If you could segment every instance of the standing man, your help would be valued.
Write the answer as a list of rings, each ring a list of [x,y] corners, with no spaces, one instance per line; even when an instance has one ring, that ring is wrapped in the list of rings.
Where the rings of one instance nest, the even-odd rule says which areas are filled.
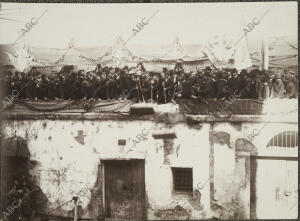
[[[184,78],[182,84],[182,98],[187,99],[191,98],[192,94],[192,83],[190,78],[189,73],[185,73],[184,76]]]
[[[174,72],[184,72],[184,70],[182,66],[183,61],[180,59],[176,62],[174,69]]]
[[[283,98],[284,96],[285,91],[283,81],[282,83],[281,77],[279,73],[277,73],[272,81],[272,87],[271,94],[271,98]]]

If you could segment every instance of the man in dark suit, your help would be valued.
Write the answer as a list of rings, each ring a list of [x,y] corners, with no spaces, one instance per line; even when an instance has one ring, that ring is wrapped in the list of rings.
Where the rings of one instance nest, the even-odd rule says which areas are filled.
[[[166,101],[169,102],[172,100],[174,91],[174,73],[171,69],[168,75],[166,75],[165,82],[165,89],[166,97]]]
[[[181,85],[182,85],[182,98],[186,99],[190,99],[192,95],[192,84],[191,80],[190,75],[189,73],[185,73],[184,76],[184,78]]]
[[[259,97],[259,90],[262,85],[261,77],[262,73],[257,69],[253,69],[255,70],[250,71],[249,76],[248,85],[246,89],[246,98],[249,99],[258,99]]]
[[[200,88],[199,93],[202,98],[206,100],[215,98],[215,86],[213,80],[211,79],[210,72],[206,71],[203,76],[203,80],[202,80]]]
[[[217,99],[221,99],[224,98],[224,92],[226,84],[226,82],[223,76],[223,74],[220,70],[218,73],[217,71],[217,76],[215,84],[216,93],[216,97]]]
[[[238,93],[240,88],[241,88],[241,83],[239,78],[237,74],[237,70],[236,69],[232,69],[231,72],[232,77],[229,80],[228,78],[229,94],[232,95],[235,93]]]

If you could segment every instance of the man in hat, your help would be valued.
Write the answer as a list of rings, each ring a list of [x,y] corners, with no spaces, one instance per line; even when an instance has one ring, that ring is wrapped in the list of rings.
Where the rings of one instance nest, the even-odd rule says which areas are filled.
[[[168,73],[168,70],[165,66],[163,69],[163,73],[162,71],[161,76],[164,80],[165,79],[165,75],[169,74]]]
[[[166,98],[167,102],[170,102],[173,98],[174,89],[175,83],[175,78],[174,76],[175,74],[171,69],[168,75],[167,73],[165,80],[165,84],[164,87],[165,85]]]
[[[18,71],[16,71],[14,77],[12,78],[13,84],[12,90],[14,90],[18,92],[21,90],[22,86],[22,80],[21,73]]]
[[[139,62],[137,65],[136,72],[140,72],[140,75],[144,73],[145,71],[145,70],[144,66],[142,62]]]
[[[284,84],[285,88],[285,98],[291,99],[293,98],[297,98],[298,96],[298,92],[296,88],[295,83],[293,81],[293,76],[289,74],[286,74],[283,79]]]
[[[237,73],[237,70],[236,69],[232,69],[230,73],[231,73],[231,78],[228,79],[229,93],[229,94],[238,93],[240,88],[241,88],[241,83]]]
[[[3,99],[6,95],[7,86],[5,80],[5,73],[4,73],[0,75],[0,97],[1,95],[0,99],[4,100]]]
[[[226,81],[223,75],[223,72],[219,71],[218,71],[216,75],[217,75],[216,82],[215,81],[216,97],[217,99],[221,99],[224,98],[224,92],[226,84]]]
[[[277,73],[272,81],[271,98],[283,98],[284,96],[285,91],[283,82],[282,82],[280,73]]]
[[[240,74],[238,76],[239,87],[236,89],[238,90],[233,92],[234,96],[238,96],[239,99],[244,99],[246,96],[246,92],[245,94],[248,85],[246,84],[248,84],[248,80],[247,79],[248,73],[246,69],[242,69],[240,72]]]
[[[121,99],[126,98],[122,96],[122,93],[126,87],[126,90],[128,86],[127,83],[127,75],[125,74],[125,70],[127,69],[122,68],[124,69],[120,70],[119,76],[117,80],[118,87],[119,91],[118,90],[119,99]]]
[[[183,61],[180,59],[176,62],[174,69],[174,72],[184,72],[184,70],[182,66]]]
[[[258,95],[259,99],[268,99],[270,96],[270,92],[271,82],[269,76],[269,75],[266,70],[263,70],[261,73],[260,82],[258,86]]]
[[[291,82],[292,81],[293,82],[297,91],[298,91],[298,78],[296,74],[292,71],[289,71],[288,74]]]
[[[58,99],[57,96],[58,94],[57,89],[58,89],[57,87],[58,81],[55,75],[51,74],[50,76],[49,74],[48,81],[48,86],[47,95],[47,99],[51,100]]]
[[[178,72],[174,72],[173,77],[173,85],[174,83],[172,97],[171,101],[174,102],[175,102],[176,98],[182,97],[181,96],[182,89],[182,85],[181,83],[183,80],[183,76],[184,72],[182,71],[176,71]]]
[[[125,88],[122,89],[121,94],[121,98],[122,96],[125,100],[126,99],[138,98],[137,89],[137,85],[135,73],[135,69],[133,68],[131,68],[127,70],[125,68]]]
[[[181,86],[182,84],[182,98],[187,99],[191,98],[192,94],[192,82],[190,77],[190,73],[185,73],[184,76],[183,80]]]
[[[74,93],[75,93],[74,88],[74,83],[77,79],[76,80],[77,76],[77,73],[75,72],[73,72],[67,75],[63,72],[61,72],[61,75],[65,76],[65,80],[63,84],[63,86],[65,94],[64,93],[65,97],[65,98],[70,99],[75,99],[75,97],[76,97]]]
[[[161,103],[166,103],[167,101],[166,86],[165,83],[166,85],[166,80],[169,76],[169,72],[167,68],[165,67],[164,66],[163,71],[159,76],[158,89],[157,87],[158,91],[157,90],[158,94],[158,102]]]
[[[103,69],[98,75],[96,78],[96,84],[95,82],[96,88],[94,92],[93,90],[93,97],[94,99],[98,99],[105,100],[106,98],[106,84],[108,80],[107,74],[107,70],[105,70]]]
[[[204,74],[207,76],[211,74],[212,70],[210,66],[206,66],[204,70]]]
[[[114,79],[115,69],[111,67],[108,69],[107,76],[107,80],[105,85],[106,95],[106,100],[110,100],[113,99],[113,93],[114,81],[113,77]]]
[[[35,77],[33,73],[32,72],[28,72],[27,75],[26,87],[24,88],[25,96],[26,99],[34,99],[36,97],[36,93],[35,88],[36,88],[35,81]]]
[[[151,96],[153,101],[159,102],[159,95],[160,85],[161,87],[159,79],[160,73],[152,73],[152,78],[150,82],[150,86],[152,90],[152,96]]]
[[[103,69],[101,64],[97,64],[95,71],[97,73],[101,72],[102,70]]]
[[[243,93],[245,98],[248,99],[258,99],[259,97],[259,92],[261,84],[261,79],[260,81],[259,75],[261,75],[261,73],[258,69],[254,69],[249,72],[246,82],[247,81],[246,85],[241,91],[241,93]]]
[[[191,82],[192,86],[192,98],[196,98],[199,97],[199,90],[201,82],[200,77],[197,71],[193,72],[191,72],[189,77],[190,77]]]
[[[27,77],[25,72],[21,72],[21,80],[20,91],[18,91],[18,94],[21,99],[25,99],[26,98],[26,94],[24,89],[27,87],[28,78]]]
[[[141,92],[144,97],[145,101],[149,101],[147,100],[151,99],[151,85],[150,80],[151,82],[151,77],[148,72],[144,72],[144,73],[145,74],[140,77],[141,81],[140,80],[141,84],[141,90],[142,88]]]
[[[135,94],[138,99],[138,102],[145,102],[144,89],[142,86],[142,82],[146,81],[145,80],[143,72],[140,70],[135,69],[134,73],[133,74],[133,79],[135,83],[136,87],[136,94]]]
[[[5,92],[5,96],[6,96],[10,95],[12,91],[14,86],[13,79],[13,73],[10,71],[9,71],[5,73],[4,78],[4,84],[6,87]]]
[[[215,86],[210,74],[211,74],[210,70],[206,69],[203,76],[203,80],[202,80],[199,92],[199,94],[204,100],[211,99],[215,98]]]
[[[74,97],[71,99],[75,100],[82,99],[87,96],[87,92],[82,86],[85,77],[85,73],[84,70],[80,70],[76,73],[78,74],[74,74],[74,83],[72,85],[72,95],[70,96]],[[85,89],[87,85],[87,84],[85,81]]]
[[[48,93],[50,89],[49,86],[49,78],[44,74],[42,74],[41,77],[41,79],[39,87],[39,94],[38,94],[40,99],[47,100],[48,100]]]
[[[156,96],[157,103],[164,103],[165,101],[164,89],[165,81],[164,83],[165,79],[165,76],[169,74],[168,73],[167,68],[163,68],[163,72],[162,73],[158,73],[158,78],[156,84],[156,92],[157,92],[156,94],[157,98]]]
[[[135,97],[136,97],[136,90],[135,73],[135,68],[128,68],[128,66],[126,66],[123,68],[122,77],[120,76],[121,81],[123,82],[121,88],[120,87],[120,91],[121,89],[119,98],[124,99],[131,99]]]
[[[54,95],[56,100],[61,99],[61,100],[65,99],[65,87],[64,89],[65,81],[65,77],[64,75],[60,73],[55,73],[57,74],[53,77],[56,78],[52,81],[54,81]]]

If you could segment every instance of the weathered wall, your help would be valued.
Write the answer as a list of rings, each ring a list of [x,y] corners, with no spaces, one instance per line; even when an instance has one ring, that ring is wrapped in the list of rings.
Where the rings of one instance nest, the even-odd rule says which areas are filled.
[[[219,218],[244,219],[250,219],[250,198],[251,194],[250,189],[250,175],[251,169],[250,160],[250,156],[255,156],[259,155],[266,156],[271,156],[270,154],[278,153],[273,156],[277,156],[297,155],[297,148],[282,148],[277,151],[267,147],[267,144],[272,137],[281,132],[286,131],[298,131],[297,124],[281,123],[272,123],[264,122],[260,123],[237,123],[233,124],[227,123],[219,123],[214,125],[214,131],[211,136],[213,140],[214,148],[214,207],[213,205],[214,216]],[[257,188],[268,188],[268,184],[264,186],[263,181]],[[274,171],[268,171],[273,176],[277,176],[276,168]],[[278,164],[278,160],[272,160],[274,165]],[[256,136],[251,137],[249,134],[253,134],[254,129]]]
[[[164,218],[170,213],[175,217],[179,215],[193,218],[207,216],[209,209],[209,185],[205,186],[201,192],[201,197],[186,195],[178,195],[173,192],[171,166],[193,167],[193,184],[196,189],[197,183],[205,181],[209,176],[209,144],[208,140],[209,124],[205,124],[201,129],[191,129],[186,124],[166,125],[162,123],[156,124],[150,121],[137,121],[133,122],[121,121],[83,121],[19,120],[4,122],[4,138],[18,136],[26,140],[30,154],[30,160],[36,164],[30,171],[35,184],[39,186],[47,199],[47,205],[43,212],[47,212],[69,200],[87,186],[92,190],[86,192],[85,196],[81,197],[79,203],[83,209],[83,217],[97,217],[93,210],[88,206],[91,199],[91,192],[95,192],[99,164],[101,159],[145,159],[145,173],[146,193],[149,219]],[[160,130],[167,131],[173,131],[178,136],[172,141],[152,137],[152,133],[163,134]],[[64,205],[61,210],[56,210],[53,214],[67,216],[73,208],[73,203]],[[126,146],[118,146],[118,139],[126,139]],[[165,153],[166,145],[168,145],[169,153]],[[177,208],[182,208],[175,214]],[[103,199],[98,197],[98,202]]]
[[[216,217],[221,218],[250,218],[250,155],[265,151],[269,138],[282,131],[297,130],[297,123],[271,123],[265,126],[264,130],[251,142],[246,138],[253,129],[260,129],[266,123],[232,123],[228,122],[210,123],[206,122],[189,124],[182,122],[167,123],[143,120],[128,121],[107,120],[103,121],[99,120],[8,120],[3,122],[3,131],[4,139],[16,136],[22,138],[26,141],[30,155],[30,163],[29,172],[32,176],[32,182],[41,188],[46,206],[42,209],[44,213],[70,200],[82,190],[88,188],[80,198],[79,205],[82,207],[79,212],[81,217],[97,217],[103,201],[102,182],[98,168],[102,160],[109,159],[145,159],[145,184],[148,219],[195,219]],[[173,189],[173,183],[171,167],[193,167],[193,185],[195,189],[192,195],[175,193]],[[57,215],[72,216],[73,202],[52,213]],[[126,139],[126,146],[118,145],[118,139]],[[204,184],[200,191],[196,190],[199,183]],[[209,160],[213,155],[213,164]],[[205,182],[212,176],[209,182]],[[211,170],[210,165],[214,165]]]

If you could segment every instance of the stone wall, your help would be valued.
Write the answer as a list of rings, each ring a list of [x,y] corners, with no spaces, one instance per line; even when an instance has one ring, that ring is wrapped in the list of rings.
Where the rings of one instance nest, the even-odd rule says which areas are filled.
[[[15,148],[17,142],[12,140],[22,140],[22,147],[29,152],[25,166],[19,171],[27,170],[32,184],[41,187],[40,193],[35,193],[35,197],[42,205],[37,205],[39,213],[45,214],[71,199],[80,193],[79,206],[79,218],[100,218],[103,214],[103,176],[101,168],[102,164],[101,160],[140,159],[145,159],[145,180],[147,219],[186,219],[219,218],[223,219],[234,218],[242,219],[250,218],[250,157],[266,150],[266,146],[271,137],[282,131],[297,130],[297,123],[288,120],[287,115],[283,120],[281,117],[273,118],[271,123],[259,117],[247,116],[216,119],[210,116],[177,117],[172,114],[163,114],[159,117],[136,118],[117,116],[102,118],[98,116],[93,119],[92,115],[76,117],[70,115],[64,118],[58,115],[57,119],[43,119],[44,115],[37,118],[31,117],[11,117],[2,122],[2,154],[8,152],[13,156],[20,152],[16,150],[7,151],[6,149]],[[182,194],[174,191],[171,167],[182,167],[193,168],[193,194]],[[59,216],[72,217],[74,204],[71,202],[50,213]],[[251,131],[265,127],[253,140],[249,141],[248,136]],[[10,171],[3,171],[2,176]]]
[[[178,213],[191,218],[204,217],[209,213],[209,185],[205,186],[201,192],[201,197],[189,195],[182,195],[174,193],[172,186],[172,176],[171,167],[193,167],[193,185],[195,189],[197,184],[209,178],[209,144],[208,140],[209,124],[205,124],[201,129],[192,129],[182,123],[170,126],[162,123],[156,123],[149,121],[138,121],[134,122],[120,121],[81,121],[39,120],[19,120],[17,121],[5,121],[3,129],[4,139],[8,140],[17,138],[24,140],[30,153],[29,162],[34,165],[28,168],[32,183],[40,187],[46,206],[39,212],[46,213],[71,199],[80,192],[85,192],[79,201],[81,217],[94,218],[98,216],[99,210],[95,203],[101,207],[103,198],[101,188],[100,172],[98,169],[102,159],[145,159],[145,182],[149,219],[166,217],[169,210],[179,209]],[[72,216],[73,203],[71,202],[50,214],[64,216]],[[166,129],[176,133],[176,138],[172,139],[163,137]],[[118,139],[126,139],[126,146],[118,145]],[[154,133],[161,134],[163,138],[153,138]],[[8,145],[4,148],[12,148],[12,145]],[[87,187],[89,191],[81,191]]]

